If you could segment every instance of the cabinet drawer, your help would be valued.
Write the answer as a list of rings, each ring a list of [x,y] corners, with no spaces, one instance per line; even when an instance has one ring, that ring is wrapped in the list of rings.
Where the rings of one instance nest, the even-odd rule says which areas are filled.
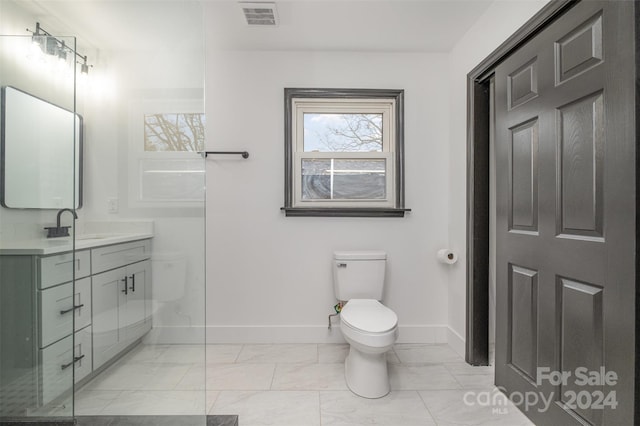
[[[72,333],[73,316],[75,315],[75,331],[80,330],[91,323],[91,278],[87,277],[76,281],[75,291],[73,295],[73,284],[69,283],[39,291],[40,329],[40,348],[44,347]]]
[[[119,244],[93,249],[91,251],[92,273],[95,274],[150,258],[150,240],[142,240],[121,244]]]
[[[74,364],[74,381],[76,383],[88,375],[92,370],[92,329],[90,325],[75,333],[74,350],[74,360],[76,360]]]
[[[43,348],[57,341],[66,336],[71,336],[73,324],[74,306],[73,287],[72,283],[67,283],[62,285],[46,289],[38,292],[38,299],[40,315],[40,347]]]
[[[41,372],[41,389],[42,405],[47,404],[65,392],[72,390],[73,370],[73,346],[72,335],[44,349],[40,350]]]
[[[90,257],[90,250],[83,251],[77,251],[74,256],[72,252],[63,254],[38,258],[38,288],[43,289],[59,284],[72,281],[75,267],[75,278],[77,279],[89,276],[91,272]]]

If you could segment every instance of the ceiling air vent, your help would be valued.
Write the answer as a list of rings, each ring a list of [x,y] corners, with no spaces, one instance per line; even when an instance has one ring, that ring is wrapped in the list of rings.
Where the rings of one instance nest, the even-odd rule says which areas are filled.
[[[278,15],[275,3],[259,2],[255,3],[241,2],[240,4],[248,25],[253,26],[278,26]]]

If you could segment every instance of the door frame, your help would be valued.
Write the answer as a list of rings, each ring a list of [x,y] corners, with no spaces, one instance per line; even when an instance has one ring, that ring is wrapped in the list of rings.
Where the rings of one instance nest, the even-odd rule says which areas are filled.
[[[571,8],[581,0],[553,0],[547,4],[477,66],[467,74],[467,234],[466,321],[465,360],[472,365],[489,365],[489,210],[489,180],[490,160],[489,156],[490,136],[490,80],[494,73],[496,66],[516,50]]]

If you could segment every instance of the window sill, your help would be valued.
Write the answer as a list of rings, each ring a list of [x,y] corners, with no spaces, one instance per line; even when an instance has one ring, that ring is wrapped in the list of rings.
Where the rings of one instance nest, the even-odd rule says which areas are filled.
[[[412,209],[400,208],[321,208],[281,207],[287,217],[301,217],[305,216],[314,217],[404,217],[406,212],[410,212]]]

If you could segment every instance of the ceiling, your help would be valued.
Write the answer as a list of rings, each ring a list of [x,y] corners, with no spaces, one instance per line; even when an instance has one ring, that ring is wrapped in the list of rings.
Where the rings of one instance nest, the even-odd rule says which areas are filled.
[[[433,0],[413,1],[376,0],[372,1],[335,1],[300,1],[276,2],[281,26],[273,28],[247,27],[236,3],[219,2],[208,5],[206,16],[212,43],[224,48],[270,50],[328,50],[351,51],[427,51],[445,52],[450,50],[461,37],[487,8],[491,1],[437,1]]]
[[[140,51],[158,49],[202,49],[202,30],[206,26],[207,48],[250,50],[306,50],[416,52],[448,52],[493,1],[485,0],[298,0],[276,1],[280,22],[278,27],[247,27],[238,3],[234,1],[214,0],[128,0],[18,0],[35,14],[47,31],[61,35],[78,35],[78,44],[99,49]]]

